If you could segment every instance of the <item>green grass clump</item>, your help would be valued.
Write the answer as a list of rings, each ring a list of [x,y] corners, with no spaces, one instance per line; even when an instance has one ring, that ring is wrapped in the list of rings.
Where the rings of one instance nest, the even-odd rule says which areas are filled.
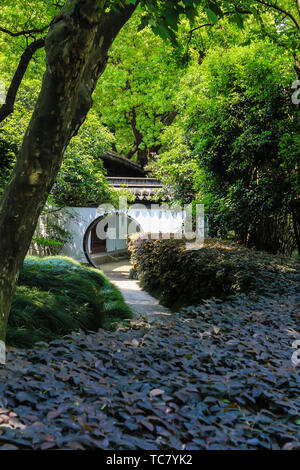
[[[118,322],[126,318],[132,318],[132,312],[126,304],[120,292],[110,282],[101,271],[81,265],[72,259],[64,257],[48,257],[44,258],[28,257],[25,261],[19,279],[7,329],[7,344],[14,347],[29,348],[39,341],[48,342],[78,330],[91,331],[96,331],[100,328],[113,330]]]

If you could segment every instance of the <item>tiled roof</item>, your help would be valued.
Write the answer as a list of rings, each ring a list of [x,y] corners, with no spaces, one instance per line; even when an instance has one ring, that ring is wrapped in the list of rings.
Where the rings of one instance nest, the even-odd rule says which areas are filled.
[[[143,168],[138,164],[119,154],[113,151],[108,151],[103,155],[101,156],[101,160],[108,161],[119,164],[126,167],[134,169],[138,171],[142,174],[146,174]]]
[[[108,182],[117,189],[127,188],[134,194],[136,202],[150,202],[156,194],[158,190],[162,188],[162,183],[152,178],[138,178],[116,177],[108,177]]]

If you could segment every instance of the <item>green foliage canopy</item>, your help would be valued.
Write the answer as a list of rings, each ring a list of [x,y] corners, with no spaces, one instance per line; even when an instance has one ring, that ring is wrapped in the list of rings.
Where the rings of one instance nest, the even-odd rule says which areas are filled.
[[[239,240],[245,243],[251,238],[256,247],[274,250],[284,249],[291,250],[296,241],[287,240],[284,234],[286,225],[298,225],[300,183],[299,172],[299,110],[291,101],[291,84],[296,76],[288,52],[279,54],[277,45],[261,41],[245,46],[233,46],[225,52],[222,47],[210,50],[200,67],[193,64],[181,82],[181,90],[177,98],[179,116],[176,122],[166,131],[162,140],[165,151],[151,165],[152,171],[166,182],[166,187],[173,188],[173,197],[182,200],[188,199],[185,191],[188,187],[190,202],[194,197],[205,203],[212,234],[224,235],[233,229]],[[185,184],[190,178],[190,185]],[[297,240],[297,229],[294,235]]]

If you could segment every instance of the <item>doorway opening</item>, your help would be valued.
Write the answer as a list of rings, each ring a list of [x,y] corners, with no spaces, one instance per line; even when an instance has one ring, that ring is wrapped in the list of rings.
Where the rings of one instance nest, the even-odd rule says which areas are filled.
[[[141,226],[134,219],[127,215],[116,212],[112,214],[104,214],[93,221],[87,229],[84,236],[83,245],[83,250],[88,261],[92,266],[97,267],[102,263],[114,256],[116,256],[128,254],[127,241],[127,234],[137,233],[142,231]]]

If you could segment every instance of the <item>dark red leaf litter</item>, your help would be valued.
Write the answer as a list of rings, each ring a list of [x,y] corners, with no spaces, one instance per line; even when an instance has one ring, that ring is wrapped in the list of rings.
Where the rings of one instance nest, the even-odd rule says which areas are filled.
[[[265,295],[242,294],[223,300],[214,298],[203,301],[199,306],[186,308],[178,313],[152,320],[142,317],[121,324],[116,332],[100,331],[90,334],[79,332],[48,344],[40,344],[30,350],[9,349],[7,364],[0,369],[0,449],[42,449],[171,450],[286,449],[300,449],[300,367],[292,363],[293,341],[300,339],[299,328],[300,306],[299,272],[287,269],[283,277],[271,282]]]

